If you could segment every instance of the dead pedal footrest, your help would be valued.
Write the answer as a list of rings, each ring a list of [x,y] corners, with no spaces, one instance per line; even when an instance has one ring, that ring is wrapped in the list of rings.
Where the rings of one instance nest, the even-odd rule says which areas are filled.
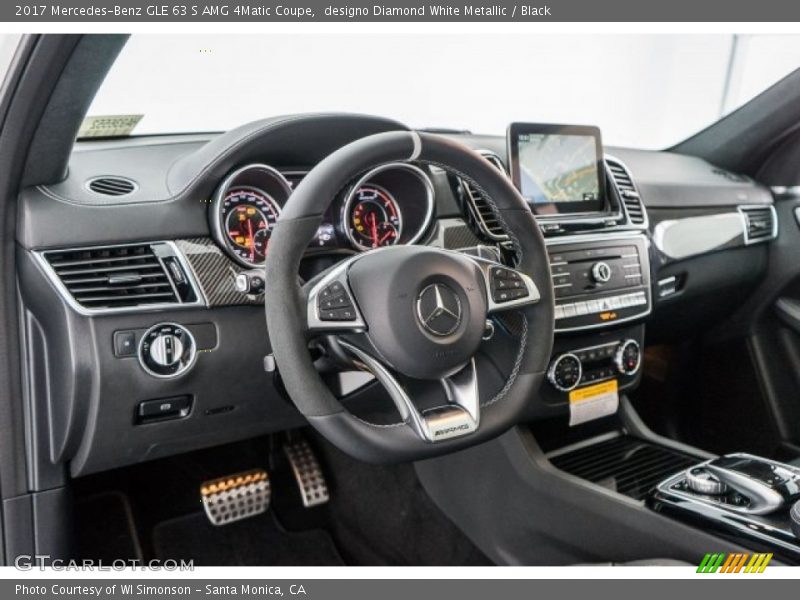
[[[299,438],[286,443],[283,448],[288,459],[298,487],[304,507],[309,508],[329,502],[329,490],[322,470],[314,452],[306,440]]]
[[[265,512],[269,506],[271,497],[271,488],[268,473],[260,468],[204,482],[201,486],[201,496],[205,512],[210,522],[216,526],[224,525],[260,514]]]

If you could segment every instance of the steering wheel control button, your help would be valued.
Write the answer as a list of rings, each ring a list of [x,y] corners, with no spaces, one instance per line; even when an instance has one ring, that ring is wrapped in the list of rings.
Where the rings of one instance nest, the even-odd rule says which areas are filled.
[[[151,327],[142,337],[139,344],[138,355],[141,366],[146,372],[155,377],[162,378],[176,377],[184,373],[193,366],[196,359],[196,343],[193,336],[187,329],[180,325],[172,323],[163,323]]]
[[[462,308],[460,298],[453,289],[444,283],[434,283],[424,288],[418,295],[416,305],[418,319],[423,329],[434,336],[444,337],[453,334],[458,328],[462,320]]]
[[[356,313],[352,300],[341,282],[336,281],[328,285],[320,291],[317,301],[317,309],[320,321],[353,321],[356,317]]]
[[[580,359],[575,354],[567,353],[559,356],[552,362],[547,375],[548,379],[553,386],[560,391],[564,392],[568,392],[574,389],[580,384],[582,376],[582,364]]]
[[[495,267],[490,270],[490,284],[493,302],[500,304],[527,297],[529,293],[528,289],[519,273],[510,269],[499,267]]]
[[[634,376],[638,371],[641,364],[641,352],[639,344],[635,340],[629,339],[620,344],[615,355],[614,362],[619,373],[626,376]]]

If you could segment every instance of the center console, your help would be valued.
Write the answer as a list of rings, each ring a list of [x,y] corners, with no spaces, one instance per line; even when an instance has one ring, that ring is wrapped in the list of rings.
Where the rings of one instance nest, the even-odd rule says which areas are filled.
[[[598,236],[583,240],[555,240],[548,245],[548,249],[556,299],[555,315],[557,340],[548,375],[549,384],[558,392],[569,392],[580,386],[617,378],[621,387],[634,383],[641,365],[642,327],[622,327],[644,317],[651,311],[650,273],[646,239],[643,234]]]
[[[507,136],[510,177],[534,212],[546,238],[555,299],[555,331],[554,350],[538,416],[559,415],[572,410],[576,394],[591,399],[593,389],[613,395],[637,385],[644,341],[643,319],[651,312],[652,300],[648,237],[645,212],[634,183],[624,166],[604,155],[600,131],[590,126],[514,123],[509,127]],[[592,419],[614,413],[614,398]]]
[[[588,432],[606,428],[605,434],[586,440],[561,428],[561,437],[577,436],[578,442],[547,452],[549,463],[561,471],[640,502],[649,509],[745,547],[772,552],[787,562],[800,562],[800,468],[748,454],[734,454],[718,457],[653,436],[644,428],[633,432],[630,424],[638,418],[630,405],[615,394],[638,385],[644,344],[644,318],[650,314],[653,301],[646,213],[633,180],[623,165],[607,157],[603,161],[599,130],[593,127],[513,123],[508,130],[508,152],[512,180],[534,212],[546,237],[555,299],[555,330],[554,351],[547,375],[548,387],[542,391],[543,411],[555,417],[570,412],[569,427],[617,413],[619,401],[626,415],[589,426]],[[600,408],[590,410],[588,418],[575,418],[576,407],[587,398],[596,399]]]
[[[642,318],[651,312],[650,277],[647,242],[644,235],[615,236],[609,235],[574,241],[563,239],[552,242],[548,248],[556,304],[555,313],[557,333],[603,328]]]
[[[800,564],[800,468],[754,456],[737,454],[719,457],[648,429],[626,394],[639,384],[644,361],[645,319],[652,311],[654,289],[660,298],[668,288],[651,280],[651,257],[658,259],[658,252],[652,249],[646,210],[631,174],[621,162],[600,153],[599,132],[590,127],[514,123],[507,131],[510,177],[535,214],[547,244],[555,303],[555,335],[547,379],[530,408],[530,421],[494,442],[415,466],[426,491],[495,561],[512,564],[571,564],[661,557],[699,563],[708,551],[742,560],[755,552],[774,553],[774,563]],[[477,499],[471,492],[477,479],[485,492]],[[646,401],[659,402],[655,394]]]
[[[744,453],[735,453],[707,460],[677,473],[658,484],[647,502],[655,510],[747,542],[792,557],[796,560],[800,559],[800,468]]]

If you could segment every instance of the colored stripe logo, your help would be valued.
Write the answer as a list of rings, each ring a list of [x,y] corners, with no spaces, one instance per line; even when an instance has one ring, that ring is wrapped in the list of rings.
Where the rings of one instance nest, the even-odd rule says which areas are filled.
[[[773,553],[756,553],[752,554],[746,553],[707,553],[702,560],[696,571],[698,573],[763,573],[773,556]]]

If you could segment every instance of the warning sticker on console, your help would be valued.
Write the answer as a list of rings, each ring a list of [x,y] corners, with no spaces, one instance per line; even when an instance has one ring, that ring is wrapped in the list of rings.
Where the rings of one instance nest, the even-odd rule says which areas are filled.
[[[573,426],[616,413],[619,407],[618,384],[616,380],[612,380],[571,391],[569,395],[570,417],[569,425]]]

